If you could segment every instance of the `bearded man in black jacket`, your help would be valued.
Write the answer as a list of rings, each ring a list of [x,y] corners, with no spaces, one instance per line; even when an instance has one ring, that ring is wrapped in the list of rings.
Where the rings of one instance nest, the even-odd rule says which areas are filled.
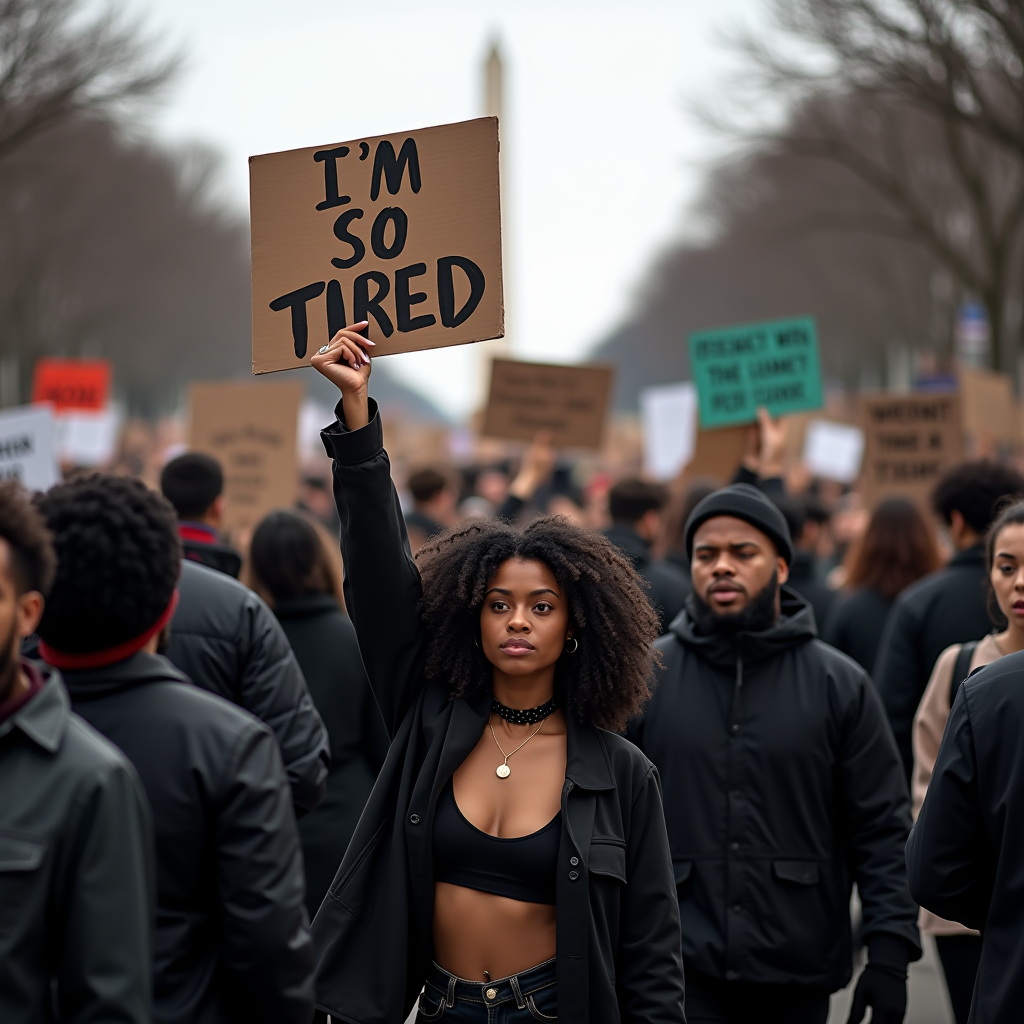
[[[39,630],[42,658],[62,671],[74,711],[121,749],[137,770],[151,808],[156,845],[156,926],[153,938],[153,1019],[160,1024],[308,1024],[313,1015],[313,953],[304,903],[303,864],[290,787],[271,728],[227,701],[191,685],[189,679],[158,653],[175,608],[181,552],[172,506],[137,480],[96,474],[55,487],[37,501],[53,537],[59,566]]]
[[[793,546],[782,514],[757,488],[740,483],[712,494],[695,507],[684,532],[695,592],[658,645],[665,663],[657,689],[644,717],[631,725],[630,736],[656,764],[663,779],[666,816],[676,875],[687,983],[686,1011],[689,1022],[825,1024],[830,994],[846,985],[853,973],[849,905],[853,881],[859,887],[869,959],[856,987],[850,1021],[859,1024],[870,1005],[874,1024],[899,1024],[905,1015],[907,965],[920,956],[916,914],[903,867],[903,849],[912,819],[900,759],[879,700],[865,672],[850,659],[818,640],[808,604],[785,587]]]

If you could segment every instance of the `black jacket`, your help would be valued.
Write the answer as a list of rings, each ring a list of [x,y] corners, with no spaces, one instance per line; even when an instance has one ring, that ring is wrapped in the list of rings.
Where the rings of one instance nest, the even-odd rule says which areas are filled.
[[[105,668],[64,672],[74,710],[127,754],[140,776],[153,812],[157,859],[157,924],[154,936],[154,1019],[165,1024],[215,1024],[258,1021],[267,1024],[308,1024],[312,1014],[312,952],[305,913],[301,852],[287,782],[273,733],[254,717],[197,688],[163,657],[141,653]]]
[[[331,761],[326,792],[317,808],[298,822],[305,863],[307,908],[311,919],[315,915],[337,870],[357,822],[387,754],[389,740],[363,668],[354,628],[332,595],[324,593],[278,601],[273,609],[296,655],[316,707],[323,720],[329,736]]]
[[[602,531],[610,541],[629,557],[637,571],[647,583],[649,599],[659,618],[660,633],[663,633],[682,608],[686,598],[692,590],[692,582],[677,566],[667,561],[652,561],[650,553],[650,544],[631,528],[620,525],[614,525]]]
[[[402,1024],[417,997],[431,961],[434,881],[431,855],[434,808],[443,787],[478,741],[489,719],[491,696],[452,700],[443,681],[427,682],[423,670],[426,636],[418,611],[421,582],[404,537],[404,524],[382,443],[381,423],[372,404],[370,424],[350,434],[339,422],[322,432],[325,445],[334,458],[334,488],[342,524],[342,543],[349,589],[345,596],[355,624],[367,673],[393,741],[388,757],[336,877],[312,927],[318,955],[317,996],[319,1006],[341,1020],[361,1024]],[[635,747],[621,737],[568,718],[566,778],[561,799],[563,824],[556,891],[558,1016],[561,1024],[680,1023],[684,1020],[678,913],[657,772]]]
[[[71,711],[68,697],[57,671],[38,665],[47,678],[42,690],[0,725],[0,1020],[5,1024],[53,1024],[85,1021],[106,1024],[149,1024],[150,1011],[151,951],[155,882],[150,815],[142,786],[134,769],[117,749]]]
[[[900,967],[920,955],[915,907],[907,886],[901,853],[910,827],[910,808],[897,753],[880,702],[863,670],[817,638],[807,604],[784,587],[781,618],[775,626],[757,633],[699,635],[688,609],[674,620],[669,634],[657,641],[665,662],[658,687],[644,717],[631,725],[629,734],[657,765],[664,781],[666,813],[678,887],[685,966],[722,979],[771,984],[793,983],[828,991],[840,989],[851,977],[852,954],[849,903],[852,882],[856,880],[863,906],[865,938],[873,958]]]
[[[887,619],[893,602],[873,588],[864,587],[846,595],[840,594],[833,604],[821,632],[824,640],[855,660],[869,675],[873,674],[878,650]]]
[[[801,596],[810,606],[813,611],[816,627],[821,633],[828,618],[829,613],[838,594],[818,578],[816,558],[808,551],[794,550],[793,559],[790,565],[787,586]]]
[[[925,577],[902,592],[893,604],[879,648],[874,676],[904,763],[908,785],[913,769],[912,732],[913,720],[938,656],[950,645],[980,639],[991,631],[993,624],[986,609],[987,576],[984,559],[983,546],[979,545],[956,554],[944,568]]]
[[[238,579],[242,564],[242,557],[234,548],[221,543],[217,530],[203,524],[184,521],[179,523],[178,531],[182,544],[184,558],[202,564]]]
[[[922,809],[906,848],[906,863],[911,891],[920,904],[938,915],[982,931],[982,951],[970,1017],[971,1024],[1020,1021],[1024,999],[1024,763],[1020,756],[1024,722],[1024,653],[1012,654],[978,671],[962,684],[955,699]]]
[[[296,813],[300,816],[316,807],[325,792],[329,762],[328,735],[310,697],[301,669],[276,618],[256,594],[221,572],[185,560],[178,586],[180,598],[171,626],[171,637],[167,655],[195,684],[242,707],[269,726],[277,739],[291,786]]]

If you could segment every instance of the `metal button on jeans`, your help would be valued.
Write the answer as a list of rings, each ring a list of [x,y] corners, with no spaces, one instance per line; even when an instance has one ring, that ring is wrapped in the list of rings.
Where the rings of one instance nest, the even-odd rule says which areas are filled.
[[[485,995],[488,1000],[494,1000],[497,995],[497,990],[494,988],[489,988],[485,990]]]

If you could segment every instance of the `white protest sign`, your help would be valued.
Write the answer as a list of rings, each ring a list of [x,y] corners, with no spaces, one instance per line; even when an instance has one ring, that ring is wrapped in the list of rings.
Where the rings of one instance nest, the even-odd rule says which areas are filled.
[[[670,479],[691,461],[694,452],[697,424],[697,397],[695,385],[690,381],[676,384],[645,388],[640,393],[640,400],[643,434],[645,471],[659,479]]]
[[[859,427],[814,418],[808,423],[804,446],[803,461],[806,467],[813,475],[848,484],[853,482],[860,472],[864,448],[864,433]]]
[[[115,408],[109,407],[98,411],[87,411],[83,410],[64,412],[57,417],[56,426],[57,450],[61,461],[83,467],[101,466],[112,461],[116,453],[120,420],[118,412]]]
[[[55,448],[55,430],[53,410],[49,404],[19,407],[0,412],[0,480],[17,479],[29,490],[44,491],[60,481],[60,475]]]

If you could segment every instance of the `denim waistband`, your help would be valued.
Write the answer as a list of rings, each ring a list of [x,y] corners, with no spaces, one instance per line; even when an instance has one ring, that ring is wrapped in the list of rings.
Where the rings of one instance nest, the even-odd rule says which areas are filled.
[[[458,1000],[490,1005],[512,1002],[519,1008],[524,1008],[526,997],[554,984],[556,980],[556,962],[554,958],[515,975],[486,982],[472,981],[456,977],[433,962],[427,980],[433,988],[446,993],[445,1004],[450,1008]]]

